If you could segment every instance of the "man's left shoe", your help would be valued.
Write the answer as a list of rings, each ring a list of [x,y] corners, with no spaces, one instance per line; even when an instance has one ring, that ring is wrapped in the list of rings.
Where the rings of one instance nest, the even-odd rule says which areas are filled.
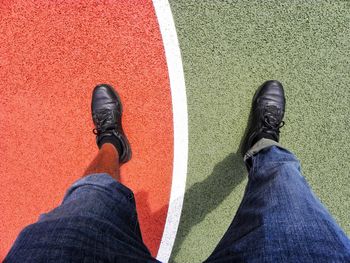
[[[123,130],[122,125],[122,106],[120,98],[117,93],[112,86],[105,84],[101,84],[96,86],[93,91],[91,108],[93,121],[95,125],[94,133],[96,136],[96,141],[99,148],[101,148],[103,143],[106,142],[112,143],[116,147],[119,154],[119,162],[124,163],[131,159],[131,148],[128,140]]]

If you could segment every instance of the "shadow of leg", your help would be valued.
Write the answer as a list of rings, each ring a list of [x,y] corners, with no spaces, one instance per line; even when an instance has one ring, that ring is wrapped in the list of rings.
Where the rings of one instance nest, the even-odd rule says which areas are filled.
[[[185,195],[179,230],[173,250],[172,256],[173,260],[179,252],[184,241],[192,228],[203,220],[207,214],[214,210],[236,187],[246,177],[246,169],[240,153],[232,153],[215,166],[212,173],[204,181],[194,184],[191,188],[187,190]]]

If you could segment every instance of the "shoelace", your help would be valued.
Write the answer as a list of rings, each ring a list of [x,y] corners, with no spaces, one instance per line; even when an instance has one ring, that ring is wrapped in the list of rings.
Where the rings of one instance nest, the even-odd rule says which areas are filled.
[[[96,128],[93,129],[93,133],[96,135],[98,135],[108,130],[116,128],[113,122],[114,114],[112,110],[108,109],[103,109],[105,110],[100,110],[99,112],[95,113],[94,118],[96,121]]]
[[[271,130],[277,133],[278,134],[280,133],[279,129],[283,127],[285,123],[286,122],[282,121],[281,122],[275,117],[278,116],[281,114],[280,109],[279,109],[275,106],[267,106],[265,109],[263,116],[263,125],[262,129],[265,130]]]

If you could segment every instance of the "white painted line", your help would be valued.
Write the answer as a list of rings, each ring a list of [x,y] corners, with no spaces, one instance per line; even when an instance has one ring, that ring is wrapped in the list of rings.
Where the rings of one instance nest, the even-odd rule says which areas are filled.
[[[170,6],[167,0],[153,0],[153,3],[158,21],[163,41],[168,68],[172,100],[172,104],[174,128],[174,149],[173,172],[171,191],[168,212],[161,242],[157,257],[157,259],[163,262],[168,262],[174,243],[179,224],[183,203],[186,183],[187,171],[188,149],[188,127],[187,104],[186,92],[182,61],[174,22]]]

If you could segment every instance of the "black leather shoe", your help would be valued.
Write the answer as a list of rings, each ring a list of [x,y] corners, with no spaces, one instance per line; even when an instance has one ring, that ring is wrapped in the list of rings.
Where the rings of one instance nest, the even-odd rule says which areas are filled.
[[[268,80],[261,86],[257,90],[253,99],[251,116],[250,117],[250,121],[244,142],[242,146],[242,155],[244,156],[247,151],[258,141],[263,138],[271,139],[277,142],[279,141],[280,128],[284,125],[283,119],[285,110],[285,98],[283,86],[278,80]]]
[[[93,91],[91,108],[93,121],[95,125],[95,129],[93,131],[96,136],[96,141],[99,148],[103,145],[101,143],[103,139],[115,140],[115,145],[118,145],[119,160],[121,163],[125,163],[131,159],[131,148],[127,138],[123,131],[122,124],[122,106],[120,98],[112,86],[105,84],[101,84],[96,86]]]

